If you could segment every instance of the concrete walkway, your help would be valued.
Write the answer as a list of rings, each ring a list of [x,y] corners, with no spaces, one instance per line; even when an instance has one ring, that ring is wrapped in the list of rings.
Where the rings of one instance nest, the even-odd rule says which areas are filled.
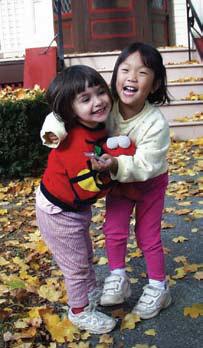
[[[110,334],[113,339],[113,344],[106,347],[125,348],[153,348],[199,348],[203,347],[203,321],[201,316],[194,318],[188,316],[184,316],[184,307],[190,307],[194,304],[203,304],[203,282],[193,277],[196,271],[201,271],[200,263],[202,263],[203,247],[202,239],[203,225],[203,218],[198,218],[203,202],[203,198],[200,197],[199,184],[201,175],[200,173],[194,176],[185,176],[171,175],[170,180],[169,191],[166,198],[165,211],[163,218],[165,226],[171,227],[162,229],[162,235],[166,252],[166,265],[167,273],[170,277],[171,291],[173,299],[173,304],[167,309],[162,311],[159,316],[149,320],[143,320],[132,330],[126,330],[120,331],[120,320],[115,330]],[[145,270],[144,261],[143,257],[139,258],[129,258],[128,265],[132,267],[133,271],[129,273],[129,278],[137,278],[138,282],[132,285],[133,293],[132,297],[124,305],[108,308],[101,307],[101,310],[109,314],[116,309],[122,309],[127,312],[130,312],[142,292],[142,288],[146,283],[146,279],[141,275]],[[175,269],[183,267],[183,262],[178,262],[173,259],[179,256],[184,256],[190,266],[187,266],[187,273],[183,278],[179,272],[182,278],[176,279],[177,273]],[[108,273],[107,265],[96,265],[97,274],[99,279],[104,278]],[[145,330],[154,329],[157,334],[154,336],[149,336],[145,334]],[[176,243],[172,239],[180,236],[185,237],[185,241]],[[98,337],[92,337],[90,340],[94,348],[98,343]],[[104,249],[96,249],[96,256],[104,256]],[[98,214],[101,210],[96,208],[93,213]],[[129,244],[134,239],[132,234]],[[186,202],[192,203],[188,206]],[[129,252],[134,251],[131,248]]]

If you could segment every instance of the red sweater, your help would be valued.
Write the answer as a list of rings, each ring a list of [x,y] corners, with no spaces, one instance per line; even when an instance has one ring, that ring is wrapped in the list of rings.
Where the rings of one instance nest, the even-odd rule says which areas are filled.
[[[93,203],[99,198],[105,196],[112,184],[108,173],[99,173],[91,169],[91,163],[88,157],[85,156],[84,152],[94,152],[95,145],[102,146],[107,137],[105,127],[101,125],[95,129],[88,128],[79,124],[69,132],[67,137],[57,149],[52,149],[49,155],[47,167],[42,178],[41,189],[47,199],[54,204],[60,207],[65,211],[71,211],[83,209]]]

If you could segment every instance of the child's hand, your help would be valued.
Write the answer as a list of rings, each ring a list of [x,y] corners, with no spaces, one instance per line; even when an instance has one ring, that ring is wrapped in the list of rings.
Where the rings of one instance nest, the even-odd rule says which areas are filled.
[[[93,158],[91,159],[92,167],[93,169],[98,171],[101,172],[106,170],[110,170],[114,175],[117,173],[118,167],[118,163],[117,158],[112,156],[108,154],[103,154],[100,158],[103,160],[101,161],[98,159]]]
[[[50,132],[46,132],[44,136],[45,140],[46,138],[46,143],[57,144],[59,141],[59,139],[54,133]]]

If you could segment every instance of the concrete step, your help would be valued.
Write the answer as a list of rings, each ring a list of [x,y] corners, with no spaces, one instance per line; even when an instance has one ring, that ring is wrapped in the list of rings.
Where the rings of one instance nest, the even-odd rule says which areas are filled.
[[[99,71],[110,71],[112,72],[114,66],[117,58],[120,53],[120,51],[113,51],[111,52],[94,52],[77,54],[73,54],[65,55],[64,58],[66,67],[67,66],[69,66],[77,64],[82,64],[87,65]]]
[[[167,79],[170,80],[186,77],[199,77],[203,76],[203,64],[166,64],[169,63],[182,63],[188,61],[188,54],[186,48],[182,49],[171,49],[160,49],[167,71]],[[111,52],[97,52],[65,55],[65,65],[69,66],[77,64],[84,64],[92,67],[99,71],[109,84],[111,78],[112,72],[116,61],[120,51],[113,51]],[[192,51],[195,58],[196,51]]]
[[[189,60],[188,48],[186,47],[165,47],[163,48],[159,48],[159,50],[163,58],[163,60],[164,64],[175,63],[181,63]],[[192,48],[191,53],[191,57],[194,61],[195,60],[201,61],[201,60],[196,50]]]
[[[184,78],[188,80],[197,78],[201,78],[203,79],[203,64],[175,64],[173,65],[166,65],[166,69],[167,79],[168,83],[171,83],[171,81],[180,79],[184,79]],[[100,69],[98,70],[100,73],[108,83],[111,79],[113,68],[111,69]],[[203,85],[203,81],[202,80],[202,83]]]
[[[115,62],[117,58],[121,51],[117,51],[107,52],[96,52],[68,54],[64,56],[66,66],[69,66],[77,64],[85,64],[99,70],[112,70],[114,66]],[[167,48],[159,48],[160,53],[161,53],[163,58],[164,64],[173,63],[180,63],[185,62],[189,60],[188,52],[188,48],[177,48],[169,47]],[[199,57],[197,54],[196,50],[192,50],[191,55],[192,59],[197,59],[200,61]]]
[[[203,122],[197,122],[186,122],[185,123],[179,122],[170,122],[170,132],[172,137],[177,140],[185,140],[194,139],[198,138],[203,137]]]
[[[168,82],[170,82],[170,80],[176,80],[182,78],[194,78],[203,77],[203,65],[202,63],[196,64],[176,64],[166,65],[167,77]]]
[[[194,68],[187,71],[187,69],[182,69],[181,65],[177,66],[176,64],[176,69],[170,69],[169,71],[167,66],[167,77],[168,83],[171,87],[175,86],[173,85],[176,84],[169,81],[172,80],[183,78],[195,78],[193,79],[202,77],[203,79],[203,64],[201,67],[197,66]],[[110,83],[113,71],[113,69],[105,69],[97,68],[97,71],[101,74],[108,84]],[[201,83],[202,85],[203,86],[203,81],[201,82],[197,81],[197,82],[194,81],[194,93],[196,90],[199,91],[198,85],[200,85],[200,87],[201,91],[197,93],[200,93],[203,89],[203,87],[201,88]],[[186,96],[188,93],[189,86],[184,93],[180,96],[182,97]],[[174,92],[173,88],[171,88],[171,93],[175,93]],[[179,83],[182,85],[179,87],[183,86],[183,83]],[[188,81],[187,85],[191,84]],[[92,65],[88,65],[94,67],[92,63]],[[190,91],[193,91],[193,89],[190,89]]]
[[[180,100],[186,97],[192,92],[195,94],[203,94],[203,81],[199,81],[201,82],[175,83],[168,83],[168,90],[174,100]]]
[[[159,107],[165,117],[169,122],[174,120],[179,117],[190,117],[196,113],[201,112],[203,112],[203,101],[172,101],[169,105],[167,104],[164,105]]]

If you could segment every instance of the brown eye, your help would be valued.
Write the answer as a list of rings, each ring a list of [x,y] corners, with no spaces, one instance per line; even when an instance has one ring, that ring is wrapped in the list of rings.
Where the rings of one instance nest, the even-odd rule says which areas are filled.
[[[106,90],[102,88],[103,89],[98,90],[98,95],[101,95],[106,93]]]
[[[81,102],[82,100],[82,103],[86,103],[91,99],[88,97],[84,97],[86,98],[82,98]]]

